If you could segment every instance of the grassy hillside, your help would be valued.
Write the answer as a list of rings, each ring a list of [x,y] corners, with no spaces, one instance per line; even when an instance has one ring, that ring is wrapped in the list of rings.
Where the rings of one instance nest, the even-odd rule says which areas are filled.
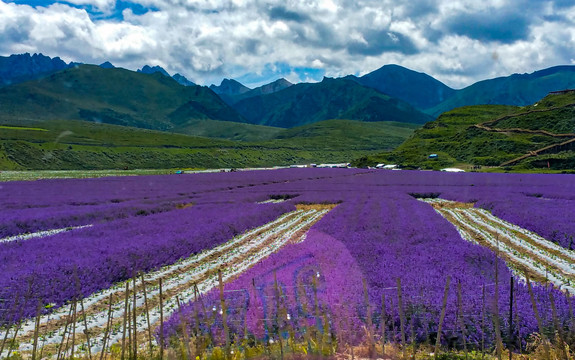
[[[362,150],[394,149],[398,146],[414,132],[419,126],[414,124],[410,124],[390,122],[372,122],[374,123],[348,120],[328,120],[291,129],[287,129],[277,136],[275,142],[284,146],[288,146],[296,148],[314,148],[319,151],[328,149],[335,150],[339,149]]]
[[[304,83],[291,86],[283,90],[270,94],[252,97],[238,102],[232,106],[250,123],[287,128],[294,127],[331,119],[348,119],[372,122],[387,121],[422,124],[432,119],[405,102],[380,93],[373,89],[365,87],[352,80],[344,79],[332,79],[326,78],[320,83]]]
[[[221,139],[225,139],[250,142],[261,141],[272,139],[285,130],[282,128],[233,122],[214,120],[189,120],[185,126],[179,127],[173,130],[175,132],[189,135]]]
[[[80,169],[136,169],[253,167],[328,162],[346,162],[365,153],[379,152],[397,146],[414,131],[414,125],[366,123],[338,120],[315,124],[309,127],[289,130],[266,129],[260,135],[273,137],[278,139],[254,142],[214,139],[113,125],[67,120],[41,121],[3,122],[0,133],[0,170],[31,170],[38,169],[57,170]]]
[[[427,124],[416,132],[399,147],[393,151],[372,156],[366,156],[355,162],[359,165],[372,165],[376,163],[398,163],[408,167],[436,169],[455,165],[468,167],[473,165],[490,166],[506,165],[518,169],[527,169],[537,167],[546,167],[558,169],[575,169],[575,155],[571,141],[575,138],[574,134],[564,134],[570,132],[575,134],[575,118],[572,104],[575,104],[575,93],[560,95],[550,95],[536,104],[526,107],[515,107],[496,105],[480,105],[458,108],[441,115],[438,119]],[[430,159],[429,154],[438,154],[437,159]]]
[[[56,119],[79,120],[160,130],[176,129],[187,126],[190,120],[209,119],[232,121],[242,121],[241,117],[208,88],[197,86],[182,86],[171,78],[158,74],[143,74],[121,69],[104,69],[97,66],[81,65],[41,79],[11,86],[0,89],[0,117],[6,119],[30,119],[51,120]]]

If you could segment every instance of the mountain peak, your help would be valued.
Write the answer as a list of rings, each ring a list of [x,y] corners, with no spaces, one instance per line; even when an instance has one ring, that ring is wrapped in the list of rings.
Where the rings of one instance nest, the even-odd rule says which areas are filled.
[[[140,73],[149,74],[153,74],[158,72],[165,76],[170,77],[171,77],[167,71],[161,67],[159,66],[154,66],[152,67],[148,65],[145,65],[142,69],[138,69],[137,72]]]
[[[442,102],[454,94],[455,90],[435,79],[427,74],[408,69],[399,65],[391,64],[382,66],[378,69],[359,78],[354,78],[361,84],[375,89],[378,91],[399,99],[406,101],[419,109],[428,109]]]
[[[36,54],[25,53],[23,54],[11,55],[8,57],[0,57],[0,87],[18,83],[39,78],[46,75],[65,69],[71,66],[58,57],[51,58],[40,53]]]
[[[259,94],[269,94],[277,92],[289,87],[293,85],[293,84],[284,78],[280,78],[268,84],[259,87],[251,91],[255,91],[259,89]]]
[[[211,90],[220,95],[236,95],[245,93],[251,90],[251,89],[245,86],[236,80],[224,78],[219,86],[213,85],[209,86]]]
[[[195,86],[196,84],[189,80],[184,76],[178,73],[177,72],[174,76],[173,74],[173,79],[175,80],[180,84],[186,86]]]
[[[105,62],[99,65],[101,68],[108,69],[112,69],[116,67],[110,62],[108,61]]]

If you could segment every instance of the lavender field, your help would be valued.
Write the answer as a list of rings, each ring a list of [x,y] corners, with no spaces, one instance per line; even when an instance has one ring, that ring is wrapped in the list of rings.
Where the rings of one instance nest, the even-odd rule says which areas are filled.
[[[365,346],[372,352],[381,352],[383,343],[417,347],[441,345],[442,350],[497,352],[503,347],[518,353],[539,351],[532,346],[539,343],[546,352],[548,342],[565,356],[575,342],[575,320],[571,296],[575,293],[575,244],[575,181],[568,175],[479,174],[347,169],[285,169],[272,171],[51,180],[0,183],[0,357],[18,352],[29,358],[94,356],[99,352],[125,356],[171,348],[186,353],[213,354],[218,349],[242,351],[242,357],[250,357],[250,351],[286,351],[322,354],[347,353],[355,346]]]

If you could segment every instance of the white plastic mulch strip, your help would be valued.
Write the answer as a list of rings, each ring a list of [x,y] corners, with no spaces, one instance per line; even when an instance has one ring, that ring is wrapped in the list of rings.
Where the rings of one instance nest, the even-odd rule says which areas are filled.
[[[433,204],[436,211],[450,221],[456,228],[463,239],[476,243],[475,237],[481,237],[492,250],[500,251],[505,257],[511,261],[511,269],[515,263],[523,266],[541,277],[545,278],[559,288],[575,295],[575,288],[572,284],[575,278],[575,254],[527,230],[496,217],[484,209],[469,207],[458,207],[455,202],[438,199],[422,199],[428,203]]]
[[[267,200],[258,202],[258,204],[262,204],[275,203],[281,203],[287,201],[286,199],[271,199]]]
[[[91,224],[87,225],[79,226],[47,230],[31,233],[21,234],[3,238],[0,239],[0,243],[4,243],[18,241],[28,240],[34,238],[38,238],[50,236],[58,234],[63,232],[80,229],[84,228],[88,228],[94,226]]]
[[[561,253],[561,255],[574,261],[575,261],[575,253],[566,249],[565,248],[550,241],[530,231],[520,227],[514,224],[510,223],[498,218],[487,211],[483,209],[482,214],[495,223],[499,224],[506,227],[527,237],[542,246],[553,251]]]
[[[194,282],[197,282],[197,287],[200,294],[205,294],[218,285],[217,275],[213,271],[225,264],[229,265],[222,270],[222,276],[225,281],[237,276],[264,258],[275,252],[290,241],[299,242],[305,238],[305,233],[295,237],[300,232],[314,223],[330,210],[318,210],[299,210],[285,214],[271,222],[235,238],[226,243],[146,275],[146,282],[152,282],[162,278],[164,295],[172,289],[178,291],[178,295],[165,299],[163,308],[165,319],[178,308],[177,298],[182,302],[191,301],[194,297]],[[106,328],[108,309],[87,316],[88,328],[98,333],[90,337],[91,352],[101,351],[104,337],[103,331],[95,328]],[[126,281],[113,287],[95,294],[83,300],[85,308],[89,311],[90,306],[100,303],[111,295],[125,291]],[[52,314],[41,317],[39,324],[44,325],[51,321],[67,318],[72,305],[68,305],[55,310]],[[61,342],[64,331],[63,326],[42,337],[44,345],[56,345]],[[123,319],[125,305],[123,300],[112,304],[112,319]],[[35,319],[30,319],[22,324],[19,331],[21,335],[34,333]],[[159,297],[159,285],[147,285],[147,302]],[[148,326],[145,311],[137,317],[138,332],[147,331]],[[109,336],[111,344],[120,341],[122,336],[121,326],[115,326]],[[150,323],[154,325],[159,319],[160,309],[157,307],[149,311]],[[33,345],[31,341],[20,341],[19,351],[30,351]],[[143,291],[139,291],[136,296],[136,306],[141,310],[144,305]],[[79,320],[74,324],[78,332],[83,332],[85,328],[83,317],[78,316]],[[80,344],[82,351],[87,352],[87,344]],[[8,335],[13,336],[13,328]],[[0,332],[0,338],[6,334]]]
[[[575,276],[575,264],[565,260],[549,252],[546,248],[537,246],[514,236],[506,227],[497,227],[497,228],[486,222],[479,216],[468,210],[467,212],[477,224],[497,234],[514,245],[514,247],[518,247],[522,249],[522,252],[530,252],[538,258],[556,267],[566,274],[571,276]]]

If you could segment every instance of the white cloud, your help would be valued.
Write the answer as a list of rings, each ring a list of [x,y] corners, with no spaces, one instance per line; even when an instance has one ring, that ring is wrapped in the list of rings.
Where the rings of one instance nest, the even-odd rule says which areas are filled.
[[[258,73],[277,64],[286,64],[291,68],[321,68],[328,77],[366,73],[389,63],[394,63],[427,73],[454,87],[461,87],[488,77],[507,75],[513,72],[529,72],[549,66],[571,62],[574,58],[575,8],[549,0],[530,2],[526,0],[492,0],[480,2],[473,0],[416,0],[409,2],[390,0],[131,0],[151,10],[143,14],[125,8],[121,18],[103,18],[102,14],[114,14],[116,0],[67,0],[77,6],[91,6],[84,9],[61,4],[39,7],[0,2],[0,55],[23,52],[41,52],[51,56],[60,56],[68,61],[99,63],[108,60],[119,66],[137,70],[145,64],[164,66],[170,73],[178,72],[201,84],[218,83],[222,77],[239,77],[249,72]],[[510,34],[494,32],[489,34],[476,33],[456,22],[463,14],[475,21],[485,11],[497,13],[499,22],[505,23],[506,17],[519,14],[524,28]],[[318,80],[313,73],[286,73],[290,81],[305,79]],[[486,22],[480,24],[486,33],[499,23]],[[509,35],[505,41],[497,41],[497,36]],[[88,14],[89,9],[97,10],[98,14]]]
[[[116,5],[116,0],[65,0],[71,4],[83,6],[89,5],[94,6],[95,10],[103,12],[108,12],[113,9]]]

